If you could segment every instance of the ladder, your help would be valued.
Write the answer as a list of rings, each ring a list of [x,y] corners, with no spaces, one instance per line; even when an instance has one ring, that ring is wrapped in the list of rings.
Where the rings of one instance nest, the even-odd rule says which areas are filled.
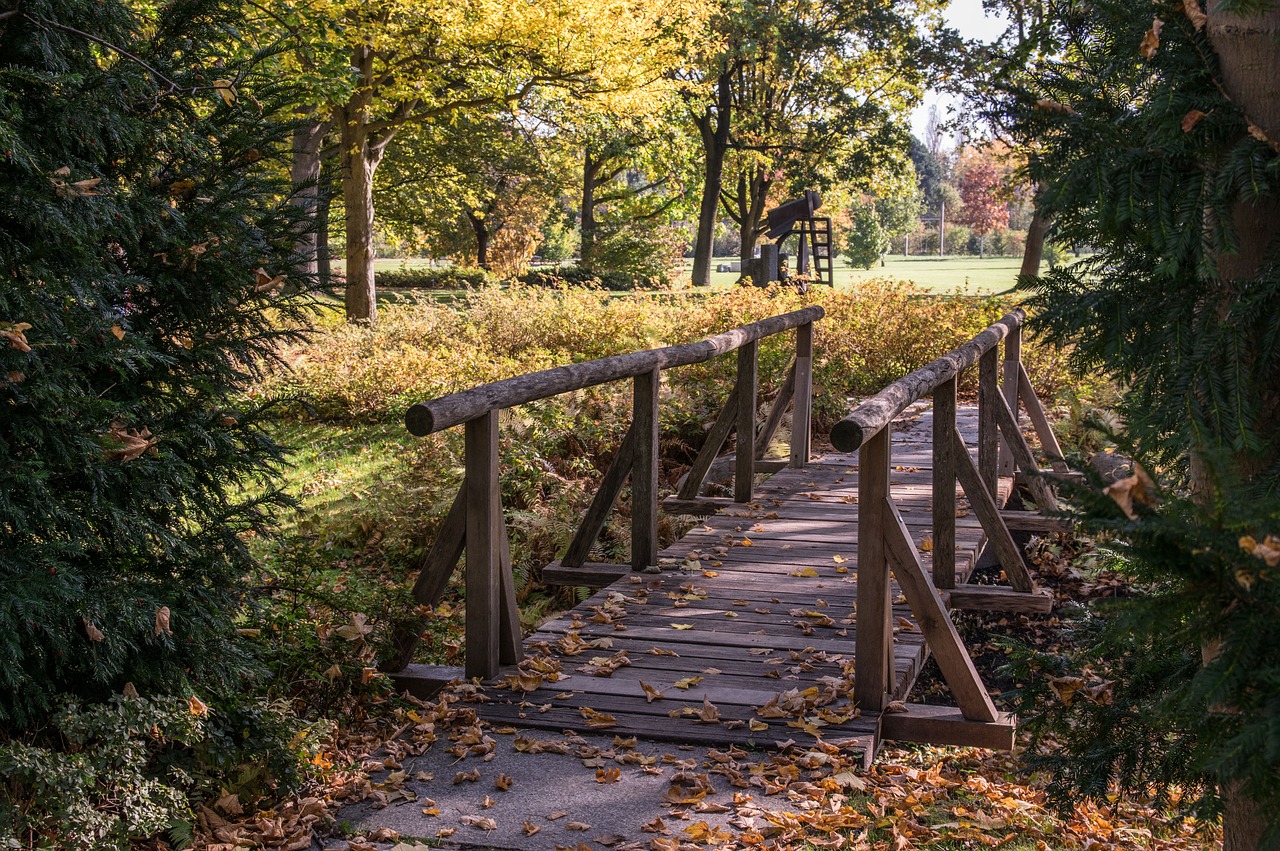
[[[800,242],[797,272],[801,275],[810,274],[810,264],[812,263],[813,282],[834,287],[833,264],[834,259],[831,242],[832,230],[830,217],[801,218],[797,223]]]

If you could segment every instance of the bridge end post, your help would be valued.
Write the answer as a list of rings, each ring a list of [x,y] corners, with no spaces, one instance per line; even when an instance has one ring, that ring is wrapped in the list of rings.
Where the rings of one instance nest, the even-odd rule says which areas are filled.
[[[885,704],[893,668],[892,608],[888,553],[885,543],[886,515],[885,507],[890,497],[890,428],[886,426],[873,435],[859,450],[859,470],[857,582],[858,590],[856,619],[854,696],[857,706],[864,711],[880,711]]]
[[[798,470],[807,466],[810,451],[812,404],[813,339],[814,325],[810,322],[796,328],[796,343],[794,393],[791,439],[790,466]]]
[[[932,568],[934,586],[940,590],[951,589],[955,587],[956,571],[956,481],[954,446],[950,436],[956,431],[957,399],[957,378],[953,377],[938,385],[933,392],[933,410],[932,457],[933,467],[932,490],[932,529],[933,533]]]
[[[658,543],[659,407],[660,369],[636,375],[633,380],[633,431],[636,440],[631,472],[632,492],[631,564],[633,570],[639,571],[657,563]]]
[[[467,676],[488,679],[496,675],[500,665],[500,649],[501,537],[505,532],[500,504],[499,485],[498,410],[491,410],[465,424],[466,610],[465,672]]]

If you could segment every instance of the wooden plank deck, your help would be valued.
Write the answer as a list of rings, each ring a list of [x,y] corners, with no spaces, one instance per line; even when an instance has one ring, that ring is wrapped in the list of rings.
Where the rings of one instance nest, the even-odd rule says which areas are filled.
[[[856,710],[852,701],[857,592],[856,572],[858,471],[856,455],[831,453],[814,460],[806,469],[779,472],[758,488],[753,502],[733,506],[697,524],[680,540],[661,552],[662,574],[628,574],[525,640],[526,659],[549,656],[560,677],[529,692],[500,688],[503,676],[491,681],[479,713],[489,722],[555,730],[588,730],[695,744],[775,747],[789,740],[811,745],[816,731],[824,741],[861,751],[869,762],[880,744],[881,714]],[[931,411],[917,404],[894,423],[892,493],[928,570],[931,514]],[[895,584],[894,699],[906,699],[929,652]],[[968,579],[984,541],[982,530],[960,498],[957,525],[957,583]],[[960,407],[957,424],[969,447],[977,449],[977,409]],[[1001,495],[1007,495],[1010,480],[1002,480]]]

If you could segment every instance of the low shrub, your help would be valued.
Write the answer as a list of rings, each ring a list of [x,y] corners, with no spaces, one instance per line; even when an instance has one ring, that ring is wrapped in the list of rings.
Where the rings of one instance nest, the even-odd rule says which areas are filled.
[[[496,280],[490,273],[481,268],[452,266],[444,267],[432,267],[428,266],[414,267],[403,266],[397,269],[377,271],[376,276],[376,286],[384,288],[448,290],[475,289],[492,283]]]
[[[545,269],[535,269],[519,277],[519,281],[527,286],[545,288],[583,287],[614,291],[669,289],[669,281],[662,275],[620,271],[589,271],[577,265],[569,265]]]

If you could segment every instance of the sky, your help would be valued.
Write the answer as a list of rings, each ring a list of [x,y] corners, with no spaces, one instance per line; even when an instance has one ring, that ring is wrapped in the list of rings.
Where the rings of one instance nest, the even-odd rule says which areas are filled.
[[[1007,20],[1001,16],[988,16],[984,13],[981,0],[951,0],[945,14],[948,24],[958,30],[962,37],[993,42],[1004,30]],[[912,114],[912,129],[916,137],[924,140],[930,104],[938,104],[941,119],[947,119],[947,106],[958,106],[958,100],[934,91],[928,91],[919,107]]]

